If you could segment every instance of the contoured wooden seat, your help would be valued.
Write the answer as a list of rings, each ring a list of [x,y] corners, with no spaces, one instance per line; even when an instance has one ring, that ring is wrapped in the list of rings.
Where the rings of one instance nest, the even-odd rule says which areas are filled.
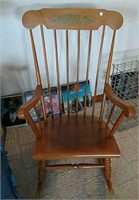
[[[95,157],[96,158],[104,157],[108,158],[109,157],[120,157],[120,152],[115,140],[114,137],[108,137],[110,132],[109,128],[105,128],[106,124],[103,122],[100,128],[100,122],[96,117],[93,121],[91,116],[84,117],[80,116],[77,118],[72,116],[68,119],[67,117],[62,117],[61,119],[57,118],[49,121],[47,126],[45,126],[45,130],[40,140],[37,140],[35,146],[34,150],[33,159],[38,160],[64,159],[67,158]]]
[[[124,117],[131,117],[135,115],[135,110],[133,106],[128,104],[117,97],[113,92],[110,86],[109,81],[116,31],[122,26],[123,18],[121,14],[117,12],[100,9],[43,9],[39,10],[32,10],[25,13],[23,17],[23,23],[26,28],[29,29],[33,54],[37,81],[37,86],[34,94],[31,100],[20,107],[18,114],[19,118],[23,119],[27,119],[36,137],[34,148],[33,159],[40,160],[38,180],[38,185],[36,193],[36,197],[40,196],[41,187],[44,177],[45,170],[50,169],[59,169],[102,168],[104,171],[104,176],[110,192],[114,192],[111,181],[111,168],[110,164],[111,158],[115,158],[120,156],[120,151],[114,137],[114,134],[121,123]],[[84,108],[82,112],[78,112],[78,107],[79,101],[78,90],[76,91],[75,106],[75,114],[70,114],[70,84],[71,80],[76,82],[77,88],[81,80],[85,80]],[[51,160],[69,159],[82,158],[95,158],[99,160],[98,164],[89,163],[85,164],[81,163],[79,165],[67,164],[49,165],[47,161]],[[101,63],[104,47],[109,49],[105,80],[99,83],[99,78],[102,71]],[[52,101],[51,86],[55,86],[55,82],[57,85],[57,91],[59,106],[59,115],[54,115]],[[45,82],[45,87],[48,87],[51,109],[51,115],[47,114],[44,100],[42,78]],[[67,85],[67,114],[63,113],[61,105],[62,104],[61,87],[62,83]],[[92,108],[88,116],[87,111],[88,79],[90,82],[92,93]],[[111,117],[116,106],[121,109],[121,113],[112,128],[109,127]],[[105,103],[108,98],[112,103],[112,107],[106,121],[104,119]],[[38,50],[33,33],[38,27],[40,30],[41,43]],[[101,104],[100,111],[96,117],[96,104],[98,97],[101,97]],[[34,122],[30,112],[34,108],[38,122]],[[44,65],[39,63],[40,59],[38,54],[42,52]],[[41,120],[38,110],[38,104],[43,116],[43,120]],[[98,96],[98,86],[102,88],[102,92]],[[96,51],[95,45],[99,40],[98,51]],[[44,80],[44,71],[42,72],[43,67],[45,68],[46,77]],[[106,37],[105,34],[111,30],[111,34]],[[96,35],[97,31],[100,36],[100,41]],[[104,37],[110,42],[105,43]],[[95,61],[91,62],[92,57]],[[75,49],[74,45],[78,46]],[[95,54],[93,58],[93,51]],[[40,51],[40,47],[43,49]],[[50,46],[50,41],[52,42]],[[38,34],[37,39],[38,42]]]

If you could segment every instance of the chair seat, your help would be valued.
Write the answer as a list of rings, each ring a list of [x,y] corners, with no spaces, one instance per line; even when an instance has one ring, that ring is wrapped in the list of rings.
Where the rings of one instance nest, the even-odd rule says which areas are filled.
[[[110,129],[105,127],[105,122],[103,121],[100,125],[98,118],[92,118],[91,116],[87,116],[85,119],[82,115],[77,118],[76,116],[67,117],[69,116],[63,116],[60,118],[55,118],[51,120],[48,120],[48,122],[44,129],[43,134],[41,138],[35,142],[33,158],[35,160],[49,160],[56,159],[75,158],[88,157],[93,158],[118,157],[120,156],[120,152],[114,136],[110,138],[108,136]]]

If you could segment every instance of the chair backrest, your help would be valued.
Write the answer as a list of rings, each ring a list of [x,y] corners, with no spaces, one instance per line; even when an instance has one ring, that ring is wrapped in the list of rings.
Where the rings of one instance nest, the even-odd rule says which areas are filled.
[[[81,81],[85,80],[84,109],[84,116],[86,116],[86,112],[88,89],[88,84],[90,84],[93,98],[92,107],[92,115],[94,117],[96,101],[99,94],[104,94],[104,85],[109,82],[110,73],[115,40],[116,32],[122,25],[123,21],[122,15],[118,12],[101,9],[67,9],[49,9],[33,10],[26,12],[23,16],[23,25],[28,29],[29,29],[36,73],[37,80],[37,84],[41,86],[44,81],[42,88],[47,87],[50,98],[51,111],[53,112],[52,100],[51,91],[52,93],[51,87],[57,85],[58,98],[60,113],[62,112],[61,101],[62,103],[61,87],[62,83],[67,85],[67,114],[70,115],[70,82],[76,82],[75,112],[78,117],[79,100],[78,87]],[[44,106],[43,104],[44,119],[47,120]],[[99,117],[103,118],[103,108]],[[37,47],[36,38],[39,44]],[[39,60],[43,59],[44,64]],[[38,53],[42,54],[39,58]],[[105,54],[107,59],[105,61]],[[103,57],[103,63],[101,62]],[[44,72],[43,66],[45,70],[45,73]],[[46,75],[46,78],[43,76]]]

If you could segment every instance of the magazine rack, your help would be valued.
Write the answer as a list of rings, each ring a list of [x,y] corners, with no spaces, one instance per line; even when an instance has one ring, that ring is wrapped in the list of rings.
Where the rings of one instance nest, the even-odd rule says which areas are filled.
[[[38,174],[38,184],[36,193],[36,197],[40,196],[42,182],[43,182],[45,171],[49,169],[75,169],[102,168],[110,192],[114,193],[111,181],[111,166],[110,164],[111,158],[117,158],[121,155],[114,136],[114,134],[121,123],[124,117],[131,117],[135,115],[135,110],[133,106],[126,103],[114,94],[109,84],[109,79],[116,32],[122,26],[123,18],[120,13],[101,9],[42,9],[40,10],[32,10],[25,13],[23,17],[23,25],[29,30],[35,67],[37,82],[37,86],[33,97],[19,109],[18,115],[20,119],[27,119],[36,137],[33,155],[34,160],[40,161]],[[83,112],[78,112],[78,89],[76,91],[76,104],[75,114],[70,114],[69,109],[70,109],[69,100],[70,102],[69,86],[71,80],[76,73],[76,89],[83,78],[86,82],[84,98],[84,108]],[[106,75],[102,89],[104,90],[101,95],[102,99],[100,112],[99,116],[95,116],[96,103],[98,94],[97,91],[99,83],[98,79],[101,71],[101,58],[103,53],[103,49],[108,49],[109,53]],[[42,82],[41,75],[43,64],[40,64],[40,69],[38,60],[40,61],[39,53],[43,53],[44,64],[46,72],[46,77],[50,100],[52,117],[48,117],[46,111],[43,97]],[[49,164],[49,160],[77,159],[80,158],[93,158],[98,160],[97,164],[90,163],[70,164]],[[51,92],[51,86],[53,86],[57,80],[57,91],[59,106],[59,115],[53,115],[53,110]],[[62,113],[61,101],[61,85],[65,82],[67,85],[67,115]],[[92,88],[92,107],[91,116],[86,113],[86,104],[88,92],[88,79]],[[110,118],[116,106],[122,109],[118,118],[112,128],[109,127]],[[112,102],[112,107],[108,119],[104,121],[105,102],[107,98]],[[30,113],[33,108],[38,120],[38,124],[34,122]],[[37,43],[39,36],[42,42],[42,52],[40,49],[40,42],[37,50]],[[43,121],[40,120],[39,115],[38,106],[43,115]],[[36,29],[40,31],[40,37],[37,32],[37,42],[35,38],[36,33],[34,33]],[[96,46],[100,40],[98,53],[96,53]],[[96,69],[92,63],[92,60],[96,63]],[[108,39],[109,43],[105,43],[104,38]],[[99,41],[97,34],[102,37]],[[77,48],[72,46],[76,44]],[[81,43],[84,42],[84,47]],[[74,36],[71,37],[72,32]],[[54,70],[53,64],[56,68]],[[93,79],[94,83],[90,81]],[[108,32],[108,38],[106,36]],[[66,72],[66,81],[65,79]]]

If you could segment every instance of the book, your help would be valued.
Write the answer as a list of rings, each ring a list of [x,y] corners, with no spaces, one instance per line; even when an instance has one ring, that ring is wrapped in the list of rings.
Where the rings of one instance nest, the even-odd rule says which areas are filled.
[[[52,105],[53,114],[55,115],[60,113],[59,102],[59,100],[57,92],[57,87],[51,87],[50,91],[51,90]],[[44,96],[44,100],[46,111],[46,113],[50,113],[48,114],[52,113],[51,109],[50,100],[48,89],[44,89],[43,92]]]
[[[82,111],[84,109],[85,93],[86,85],[86,81],[80,81],[78,85],[74,81],[74,83],[69,84],[69,110],[70,114],[75,113],[76,111],[76,92],[78,92],[78,111]],[[61,92],[63,105],[65,114],[67,114],[68,110],[68,96],[67,85],[62,85],[61,88]],[[90,82],[88,81],[87,95],[86,98],[86,107],[91,107],[92,105],[92,100],[90,86]]]
[[[50,98],[48,88],[43,89],[44,104],[45,106],[47,116],[48,118],[50,114],[51,114],[55,115],[60,113],[59,105],[59,101],[57,91],[57,87],[51,87],[50,89],[51,93],[52,103],[52,111],[51,109]],[[36,90],[31,90],[33,91],[28,91],[24,93],[25,101],[26,102],[28,102],[32,97],[35,91]],[[38,102],[37,107],[38,112],[41,120],[43,120],[43,115],[41,111],[40,104],[40,102]],[[37,117],[35,112],[33,108],[30,113],[34,121],[37,122]]]

